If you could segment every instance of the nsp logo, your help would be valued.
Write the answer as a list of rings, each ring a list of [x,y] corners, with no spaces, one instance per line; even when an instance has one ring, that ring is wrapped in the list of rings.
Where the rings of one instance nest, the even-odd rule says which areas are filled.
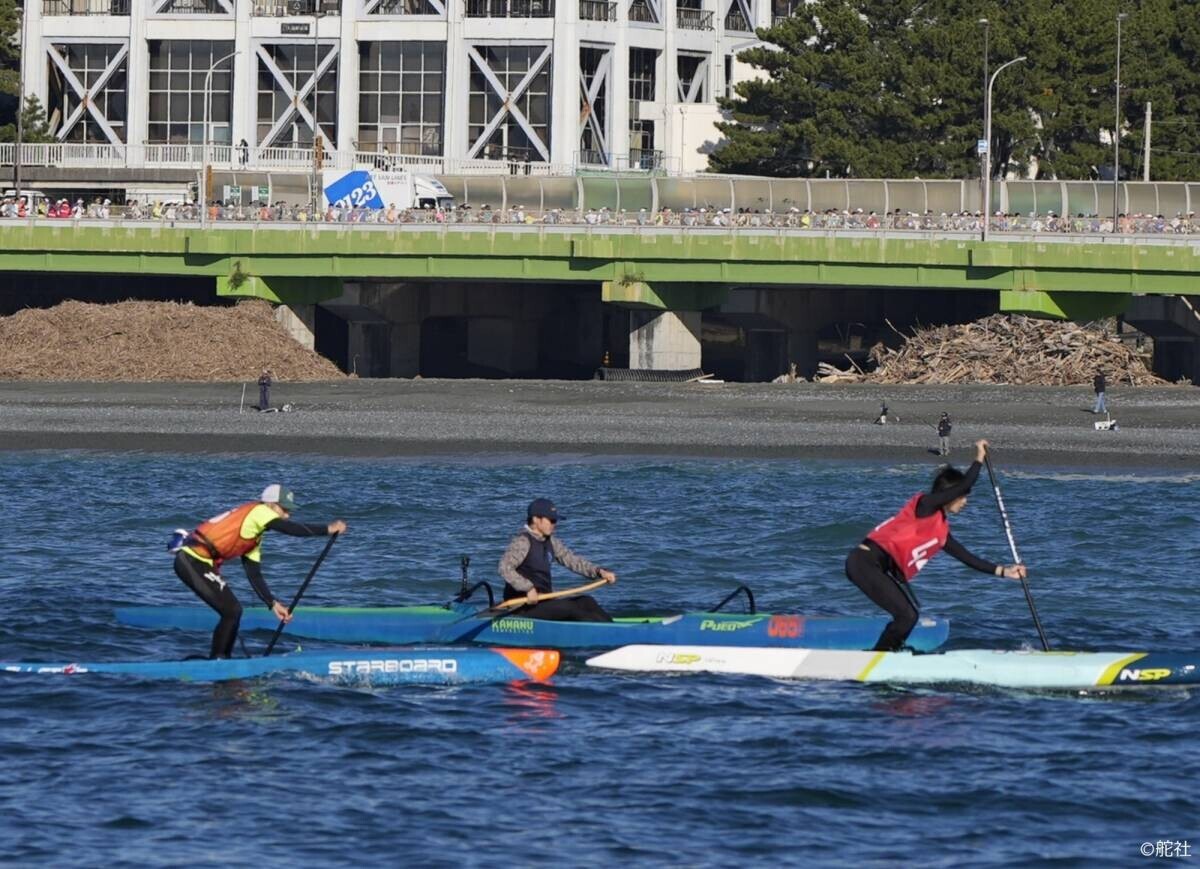
[[[1168,677],[1172,674],[1172,670],[1167,668],[1156,668],[1136,669],[1126,668],[1121,670],[1119,675],[1117,681],[1131,681],[1140,682],[1157,681]]]
[[[701,656],[697,654],[679,653],[665,653],[658,656],[656,662],[662,664],[675,664],[688,665],[696,663],[701,660]]]
[[[459,672],[457,659],[415,658],[404,659],[369,659],[329,661],[328,672],[330,676],[368,676],[376,674],[428,673],[439,673],[450,674]]]

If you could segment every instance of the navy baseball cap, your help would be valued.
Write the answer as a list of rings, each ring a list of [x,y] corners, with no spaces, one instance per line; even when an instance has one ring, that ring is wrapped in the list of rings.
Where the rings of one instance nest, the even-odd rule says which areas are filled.
[[[535,517],[543,517],[557,521],[562,518],[558,513],[557,509],[554,503],[548,499],[542,498],[537,498],[530,503],[527,512],[527,517],[531,519]]]

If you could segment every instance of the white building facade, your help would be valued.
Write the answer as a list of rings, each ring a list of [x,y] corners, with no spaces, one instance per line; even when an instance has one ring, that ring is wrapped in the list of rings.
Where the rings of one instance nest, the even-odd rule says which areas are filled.
[[[275,152],[318,152],[326,158],[386,153],[398,163],[419,163],[444,172],[471,171],[490,163],[525,166],[526,171],[572,168],[701,172],[718,137],[716,98],[726,93],[739,69],[733,55],[757,42],[752,30],[772,20],[771,0],[28,0],[23,35],[24,88],[43,102],[53,135],[62,143],[95,146],[95,153],[128,166],[162,162],[171,153],[190,154],[206,140],[234,161],[258,162]]]

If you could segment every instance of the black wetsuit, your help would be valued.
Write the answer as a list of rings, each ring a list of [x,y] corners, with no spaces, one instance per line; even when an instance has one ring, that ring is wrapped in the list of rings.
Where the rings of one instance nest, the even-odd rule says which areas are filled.
[[[221,616],[213,634],[209,658],[231,658],[244,609],[227,581],[214,571],[212,566],[192,556],[182,549],[176,555],[174,569],[178,577],[204,602]],[[321,536],[328,533],[327,526],[300,523],[279,517],[266,524],[265,529],[299,537]],[[242,564],[253,590],[269,609],[275,602],[258,562],[242,557]],[[188,545],[200,542],[189,539]]]
[[[919,614],[919,604],[891,556],[872,540],[866,539],[847,556],[845,567],[847,577],[869,598],[892,616],[875,646],[873,651],[895,651],[901,648],[916,624]],[[982,466],[974,461],[960,482],[939,492],[923,495],[917,503],[916,512],[918,517],[925,518],[962,496],[970,493]],[[975,570],[994,574],[997,565],[975,556],[949,533],[944,548],[945,552]]]

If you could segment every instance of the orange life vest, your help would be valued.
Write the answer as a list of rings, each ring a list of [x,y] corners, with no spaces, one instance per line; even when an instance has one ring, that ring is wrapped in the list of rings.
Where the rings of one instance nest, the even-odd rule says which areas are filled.
[[[919,493],[911,498],[897,514],[877,526],[867,537],[889,554],[902,573],[905,581],[911,581],[930,559],[944,547],[949,533],[949,522],[942,510],[938,509],[930,517],[918,517],[916,513],[917,504],[923,495]]]
[[[187,545],[198,553],[212,559],[215,569],[218,573],[223,562],[249,553],[260,545],[262,535],[249,539],[241,537],[241,529],[248,514],[262,502],[254,501],[239,506],[209,519],[204,522],[193,531]]]

